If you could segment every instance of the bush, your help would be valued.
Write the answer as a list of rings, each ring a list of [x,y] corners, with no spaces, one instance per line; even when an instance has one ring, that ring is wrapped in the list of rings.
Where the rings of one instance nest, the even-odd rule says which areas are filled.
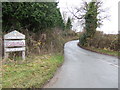
[[[119,50],[120,52],[120,50],[118,46],[119,42],[118,41],[118,35],[110,34],[103,34],[103,32],[99,31],[97,31],[92,39],[89,39],[88,43],[87,41],[88,46],[96,48],[106,49],[110,50],[117,51]]]
[[[79,42],[83,47],[85,45],[87,41],[86,40],[86,34],[85,33],[80,37]]]

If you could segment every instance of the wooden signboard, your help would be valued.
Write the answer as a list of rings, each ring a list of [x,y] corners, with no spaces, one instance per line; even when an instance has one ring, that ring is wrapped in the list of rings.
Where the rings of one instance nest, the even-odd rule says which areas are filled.
[[[25,59],[25,35],[24,35],[21,33],[15,30],[16,31],[13,31],[5,35],[4,36],[4,57],[7,58],[8,57],[8,53],[11,52],[22,51],[22,58]]]

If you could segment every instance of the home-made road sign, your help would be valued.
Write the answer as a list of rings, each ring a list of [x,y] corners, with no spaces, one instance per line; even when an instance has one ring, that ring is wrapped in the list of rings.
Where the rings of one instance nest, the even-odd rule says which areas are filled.
[[[15,30],[16,31],[13,31],[5,35],[4,36],[4,58],[7,58],[9,54],[9,52],[23,51],[22,52],[22,58],[25,59],[25,35],[24,35],[21,33]]]

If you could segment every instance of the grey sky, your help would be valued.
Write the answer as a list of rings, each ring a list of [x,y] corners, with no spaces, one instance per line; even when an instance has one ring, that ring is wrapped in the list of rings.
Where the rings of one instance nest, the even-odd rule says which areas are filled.
[[[100,27],[102,28],[98,28],[98,30],[103,31],[105,32],[103,33],[109,33],[114,34],[118,33],[118,3],[120,0],[102,0],[103,2],[103,8],[102,6],[103,10],[105,8],[109,8],[109,11],[108,9],[106,14],[110,15],[110,16],[109,20],[104,20],[103,24],[104,25]],[[80,7],[82,2],[82,0],[64,0],[59,0],[59,6],[62,14],[64,12],[68,12],[70,11],[66,8],[72,9],[70,8]],[[81,27],[80,29],[81,26],[79,26],[79,23],[75,22],[77,23],[73,23],[73,29],[78,29],[76,30],[81,31]],[[67,16],[71,16],[71,14],[69,13],[67,13]],[[89,0],[83,0],[84,1],[91,1]]]

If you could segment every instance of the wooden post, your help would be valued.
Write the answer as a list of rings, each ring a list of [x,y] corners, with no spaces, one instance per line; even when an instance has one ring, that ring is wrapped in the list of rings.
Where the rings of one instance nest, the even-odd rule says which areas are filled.
[[[4,54],[4,57],[5,59],[9,57],[9,55],[6,51]]]
[[[25,60],[25,51],[22,51],[22,59]]]
[[[51,41],[51,52],[53,52],[53,43]]]

